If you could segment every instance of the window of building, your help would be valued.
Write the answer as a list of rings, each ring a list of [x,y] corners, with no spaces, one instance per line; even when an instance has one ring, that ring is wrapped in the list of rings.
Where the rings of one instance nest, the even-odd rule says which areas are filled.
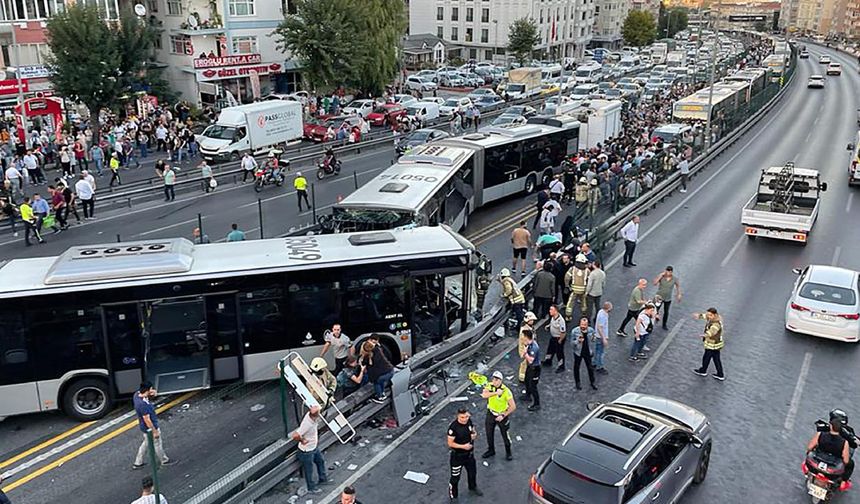
[[[180,0],[166,0],[167,10],[167,15],[174,16],[178,16],[182,14],[182,6]]]
[[[451,20],[454,21],[458,21],[459,19],[459,8],[457,7],[453,7],[452,9],[451,16]]]
[[[158,4],[159,4],[158,0],[147,0],[147,9],[148,13],[157,13],[158,11]]]
[[[542,8],[539,12],[539,22],[540,24],[544,23],[544,12]]]
[[[474,14],[474,9],[470,7],[466,9],[466,21],[469,22],[473,22]]]
[[[186,43],[189,41],[189,37],[183,36],[170,36],[170,52],[173,54],[185,54]]]
[[[473,29],[471,28],[466,28],[465,35],[465,39],[463,39],[467,42],[472,42],[473,40]]]
[[[444,37],[444,30],[443,26],[437,26],[437,37],[441,39],[445,38]]]
[[[477,57],[477,50],[475,49],[470,49],[469,51],[469,55],[470,59],[476,59]]]
[[[488,43],[489,34],[489,30],[487,29],[482,29],[481,32],[481,42],[484,43]]]
[[[481,20],[484,24],[485,23],[489,22],[490,18],[490,9],[488,8],[483,8],[482,11]]]
[[[436,19],[439,21],[445,20],[444,19],[444,7],[440,7],[442,6],[438,7],[437,8],[437,15]]]
[[[251,16],[255,15],[255,0],[228,0],[228,11],[230,16]]]
[[[452,27],[451,30],[451,41],[457,41],[458,39],[458,28],[456,27]]]
[[[493,50],[485,50],[485,54],[484,59],[488,60],[492,60],[493,58]]]
[[[254,54],[258,53],[257,36],[243,36],[241,37],[232,37],[232,54]]]

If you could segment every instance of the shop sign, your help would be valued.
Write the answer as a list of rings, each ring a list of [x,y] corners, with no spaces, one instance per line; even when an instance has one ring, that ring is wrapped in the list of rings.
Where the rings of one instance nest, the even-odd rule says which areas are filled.
[[[22,79],[41,78],[46,78],[51,76],[51,72],[46,66],[42,65],[30,65],[26,66],[22,66],[18,68]]]
[[[18,93],[18,84],[17,79],[9,79],[7,80],[0,80],[0,95],[9,95]],[[28,82],[26,80],[22,80],[21,88],[23,93],[27,93],[29,90]]]
[[[283,72],[283,66],[278,63],[272,63],[268,64],[224,67],[222,68],[212,68],[201,70],[196,70],[196,80],[199,82],[205,82],[237,78],[248,78],[253,72],[260,76]]]
[[[246,65],[254,65],[262,63],[262,59],[260,54],[247,54],[243,55],[238,55],[215,57],[198,58],[193,60],[193,69],[201,69],[227,67]]]

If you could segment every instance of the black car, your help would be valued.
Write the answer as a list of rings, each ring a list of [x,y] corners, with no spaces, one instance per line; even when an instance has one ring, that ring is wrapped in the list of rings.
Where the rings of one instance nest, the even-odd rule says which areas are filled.
[[[483,96],[474,102],[474,106],[483,112],[497,109],[505,103],[504,99],[496,95],[488,95]]]
[[[396,149],[396,153],[399,155],[403,155],[408,148],[413,148],[436,140],[440,140],[448,137],[450,135],[444,131],[434,129],[426,128],[416,130],[402,137],[397,144]]]

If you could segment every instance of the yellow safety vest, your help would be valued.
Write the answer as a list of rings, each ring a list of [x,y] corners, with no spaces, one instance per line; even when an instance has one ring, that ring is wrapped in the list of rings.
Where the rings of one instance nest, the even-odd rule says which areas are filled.
[[[507,409],[509,400],[513,398],[513,395],[509,388],[503,384],[500,388],[502,391],[501,397],[495,395],[488,398],[488,409],[495,414],[500,414]]]
[[[723,334],[723,328],[721,320],[717,321],[708,322],[705,329],[704,348],[708,350],[719,350],[723,348],[725,344]]]
[[[301,191],[305,191],[307,187],[307,179],[302,176],[298,177],[294,180],[294,188],[297,190]]]

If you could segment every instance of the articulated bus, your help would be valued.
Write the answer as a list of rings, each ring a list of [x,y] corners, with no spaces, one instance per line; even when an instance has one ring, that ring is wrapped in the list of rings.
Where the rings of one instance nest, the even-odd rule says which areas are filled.
[[[710,107],[709,104],[709,88],[705,88],[691,95],[676,101],[673,105],[672,119],[678,121],[694,120],[707,121],[709,114],[712,120],[715,120],[720,112],[729,113],[734,109],[736,90],[725,88],[721,88],[715,85]]]
[[[532,193],[542,184],[547,184],[554,173],[559,171],[563,159],[578,151],[580,122],[571,116],[533,117],[524,125],[509,127],[490,127],[480,132],[438,141],[419,147],[335,205],[331,215],[323,218],[324,232],[343,232],[390,229],[402,226],[446,224],[456,230],[464,228],[471,212],[490,202],[518,193]]]
[[[747,101],[760,92],[769,84],[769,69],[763,68],[747,68],[736,72],[724,78],[723,81],[729,81],[744,82],[748,84]]]
[[[359,344],[372,333],[379,334],[383,348],[394,363],[467,328],[476,307],[474,267],[478,260],[473,246],[446,226],[377,232],[294,237],[197,246],[184,238],[74,247],[57,257],[14,259],[0,265],[0,417],[59,409],[79,420],[92,420],[106,415],[114,399],[132,394],[143,380],[151,380],[162,393],[176,393],[228,383],[276,379],[278,361],[293,350],[307,358],[319,355],[326,331],[336,322]]]

